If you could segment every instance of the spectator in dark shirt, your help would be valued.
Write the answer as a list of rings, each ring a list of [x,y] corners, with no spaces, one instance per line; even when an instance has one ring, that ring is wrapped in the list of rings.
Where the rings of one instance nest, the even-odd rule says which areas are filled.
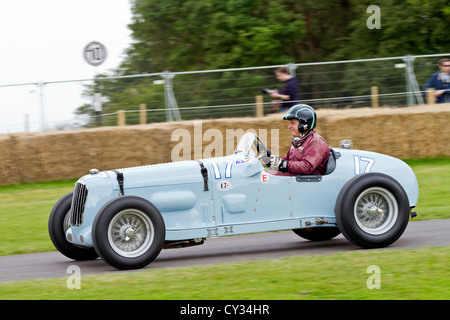
[[[429,87],[434,89],[433,95],[434,94],[436,104],[437,103],[446,103],[450,102],[450,59],[445,58],[439,60],[439,67],[440,71],[435,73],[431,75],[428,81],[424,87],[425,92]]]
[[[280,112],[285,112],[293,106],[298,103],[299,98],[298,89],[298,82],[297,78],[290,75],[289,70],[285,67],[281,67],[275,70],[275,74],[278,81],[284,82],[284,87],[279,91],[277,90],[273,90],[270,95],[271,97],[281,99],[279,100],[272,100],[272,109],[271,113],[276,113],[281,108]]]

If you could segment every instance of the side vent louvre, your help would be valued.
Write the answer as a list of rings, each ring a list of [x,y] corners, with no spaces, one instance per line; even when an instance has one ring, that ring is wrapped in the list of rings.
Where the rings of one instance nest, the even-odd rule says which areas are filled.
[[[84,184],[77,182],[74,189],[71,208],[72,213],[71,218],[71,225],[76,226],[78,226],[82,224],[83,220],[83,216],[88,190],[86,186]]]

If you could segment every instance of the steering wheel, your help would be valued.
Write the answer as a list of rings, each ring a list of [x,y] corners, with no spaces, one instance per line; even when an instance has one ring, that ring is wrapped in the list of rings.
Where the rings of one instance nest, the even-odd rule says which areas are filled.
[[[257,139],[254,140],[254,142],[256,149],[258,153],[257,159],[261,161],[264,165],[269,166],[270,162],[271,151],[267,147],[257,135],[255,135]]]

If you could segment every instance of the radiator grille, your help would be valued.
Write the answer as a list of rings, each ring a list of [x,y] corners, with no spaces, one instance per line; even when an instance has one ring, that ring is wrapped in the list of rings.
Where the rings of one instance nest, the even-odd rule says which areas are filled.
[[[88,190],[86,186],[84,184],[77,182],[74,189],[71,208],[72,213],[71,218],[71,225],[76,226],[78,226],[82,224],[83,220],[83,216]]]

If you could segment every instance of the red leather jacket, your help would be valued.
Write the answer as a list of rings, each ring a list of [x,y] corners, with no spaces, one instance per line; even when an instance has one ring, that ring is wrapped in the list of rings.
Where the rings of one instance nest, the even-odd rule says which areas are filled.
[[[319,134],[314,131],[312,131],[310,135],[303,141],[299,147],[291,146],[286,155],[281,160],[288,160],[288,172],[284,174],[293,175],[301,174],[304,175],[313,174],[321,175],[325,173],[326,164],[330,155],[330,149],[327,143]]]

